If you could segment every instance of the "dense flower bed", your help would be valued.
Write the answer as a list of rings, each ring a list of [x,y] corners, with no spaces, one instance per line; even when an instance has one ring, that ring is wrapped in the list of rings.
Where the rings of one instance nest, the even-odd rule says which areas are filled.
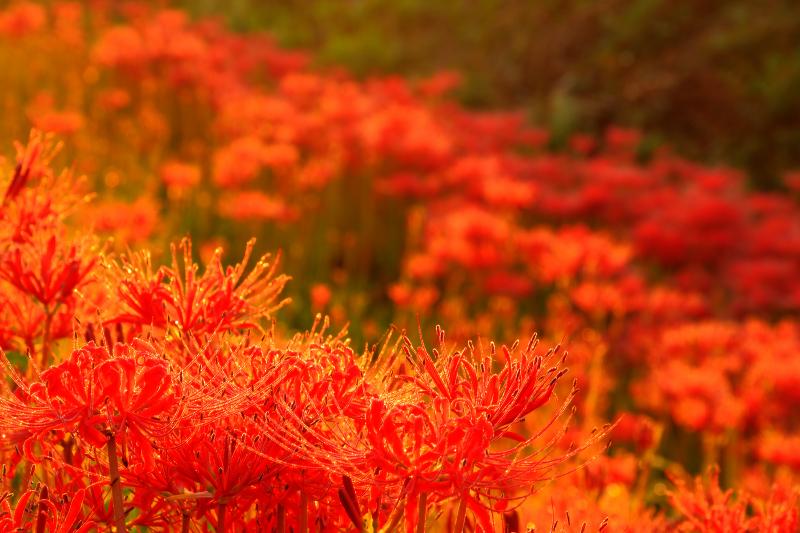
[[[0,404],[0,452],[5,466],[0,530],[60,531],[144,527],[187,531],[413,530],[700,531],[794,531],[798,528],[800,367],[800,212],[796,197],[749,192],[736,170],[698,166],[662,150],[644,157],[638,132],[612,128],[603,139],[574,138],[567,153],[546,150],[547,135],[510,113],[474,113],[455,105],[446,94],[458,80],[446,73],[415,84],[396,78],[355,81],[344,72],[314,71],[302,53],[282,51],[264,37],[234,35],[213,21],[190,22],[180,11],[157,11],[144,4],[94,3],[14,4],[0,12],[0,59],[5,98],[0,134],[21,140],[0,171],[0,345],[4,352]],[[266,249],[280,249],[291,283],[269,256],[260,257],[252,236]],[[240,263],[223,267],[223,249],[245,251]],[[343,328],[349,320],[360,349]],[[284,285],[295,302],[286,307]]]

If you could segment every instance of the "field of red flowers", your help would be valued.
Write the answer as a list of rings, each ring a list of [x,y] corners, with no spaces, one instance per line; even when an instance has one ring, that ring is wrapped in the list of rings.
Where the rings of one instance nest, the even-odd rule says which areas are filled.
[[[751,192],[735,169],[703,167],[663,149],[642,150],[639,132],[614,127],[601,139],[577,136],[566,151],[551,150],[547,132],[531,127],[517,114],[468,111],[448,97],[459,77],[447,72],[425,79],[353,79],[345,70],[315,70],[302,52],[282,50],[264,35],[231,33],[221,24],[143,2],[16,2],[0,11],[1,160],[0,165],[0,459],[0,531],[277,531],[796,532],[800,521],[800,174],[788,173],[783,192]]]

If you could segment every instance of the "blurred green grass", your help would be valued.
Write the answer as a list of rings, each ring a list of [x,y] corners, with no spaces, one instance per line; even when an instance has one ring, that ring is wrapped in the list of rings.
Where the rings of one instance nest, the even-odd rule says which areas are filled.
[[[664,0],[454,0],[444,1],[410,0],[183,0],[183,5],[196,15],[222,15],[233,28],[243,31],[269,31],[285,46],[307,48],[320,66],[345,66],[356,75],[399,74],[411,77],[425,76],[443,68],[461,71],[465,81],[457,96],[473,108],[520,108],[535,123],[550,128],[557,144],[574,132],[599,132],[612,124],[642,128],[653,142],[664,142],[694,160],[733,165],[747,170],[757,187],[778,187],[782,171],[800,167],[800,2],[793,0],[695,0],[687,3]]]

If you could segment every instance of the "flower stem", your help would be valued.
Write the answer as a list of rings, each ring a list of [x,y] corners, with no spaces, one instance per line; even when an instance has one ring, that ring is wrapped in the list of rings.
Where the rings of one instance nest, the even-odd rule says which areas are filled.
[[[48,492],[46,484],[45,486],[42,486],[39,496],[38,512],[35,529],[35,533],[45,533],[45,530],[47,518],[47,507],[41,502],[48,499]]]
[[[300,493],[299,524],[299,533],[307,533],[308,529],[308,500],[307,496],[303,490]]]
[[[114,521],[117,533],[126,533],[125,516],[123,504],[122,490],[118,464],[116,445],[116,440],[113,433],[109,433],[108,438],[107,447],[109,467],[109,478],[112,494]]]
[[[25,469],[22,480],[21,489],[23,492],[29,489],[31,484],[31,479],[35,472],[35,465],[31,465],[30,467]]]
[[[387,524],[381,531],[385,533],[389,533],[393,532],[403,517],[403,505],[398,504],[395,510],[391,516],[387,519]]]
[[[454,529],[454,533],[461,533],[464,531],[466,512],[467,505],[466,504],[467,500],[465,494],[460,500],[457,512],[456,520]]]
[[[605,376],[604,369],[604,362],[607,350],[606,345],[600,345],[595,350],[590,363],[589,374],[589,384],[585,402],[584,413],[584,426],[589,430],[597,424],[597,416],[600,405],[599,405],[602,392],[603,380]]]
[[[705,470],[719,463],[720,440],[717,436],[709,434],[703,434],[702,438],[703,452],[703,466]]]
[[[56,309],[51,309],[47,305],[45,308],[45,317],[43,327],[43,347],[42,345],[43,368],[46,368],[50,361],[52,349],[53,333],[52,331],[53,327],[53,320],[56,313]]]
[[[71,434],[67,433],[61,443],[63,449],[63,453],[64,461],[67,465],[72,465],[73,461],[73,456],[72,439]]]
[[[418,508],[417,533],[424,533],[425,531],[426,510],[427,504],[427,492],[421,492],[419,496]]]
[[[52,337],[51,331],[54,312],[49,309],[49,306],[46,306],[44,311],[45,315],[43,326],[41,356],[40,371],[46,370],[48,366],[50,358]]]
[[[276,530],[277,533],[285,533],[285,510],[284,505],[280,504],[277,509]]]
[[[217,533],[224,533],[226,525],[226,513],[227,505],[224,503],[219,503],[217,509],[217,527],[216,529]]]
[[[189,533],[190,529],[191,522],[190,513],[186,511],[182,511],[182,521],[181,532],[184,533]]]

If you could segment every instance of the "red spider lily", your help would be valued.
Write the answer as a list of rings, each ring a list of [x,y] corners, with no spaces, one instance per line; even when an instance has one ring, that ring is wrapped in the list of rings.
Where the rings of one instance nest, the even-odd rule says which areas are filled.
[[[247,265],[254,246],[254,239],[248,243],[243,260],[237,266],[224,268],[221,262],[221,249],[216,250],[201,276],[197,274],[198,266],[192,262],[192,243],[187,239],[181,243],[183,266],[179,264],[177,248],[173,246],[173,260],[171,268],[162,267],[154,272],[148,254],[139,254],[110,265],[120,306],[106,322],[132,324],[137,331],[150,326],[162,328],[172,324],[185,334],[199,336],[227,331],[260,327],[259,321],[281,307],[286,301],[275,302],[289,278],[284,275],[275,276],[277,264],[268,262],[268,255],[260,258],[253,269],[246,274]]]
[[[483,528],[491,528],[490,517],[479,498],[497,502],[488,508],[502,510],[518,488],[527,488],[529,492],[533,485],[555,475],[553,469],[575,453],[573,449],[560,456],[548,458],[561,433],[538,442],[566,410],[574,394],[575,388],[538,431],[526,437],[511,431],[511,426],[549,402],[558,381],[567,370],[559,370],[558,348],[544,357],[534,355],[535,337],[525,349],[517,354],[517,345],[502,349],[506,363],[497,375],[490,371],[498,357],[493,344],[490,354],[484,355],[470,344],[467,351],[442,353],[436,348],[430,356],[424,345],[414,350],[407,338],[403,349],[416,370],[409,379],[429,402],[428,413],[415,423],[415,435],[423,434],[422,454],[417,456],[415,479],[417,491],[431,491],[442,499],[454,495],[462,501],[458,521],[463,522],[464,506],[472,510]],[[439,348],[444,350],[444,333],[438,329]],[[556,365],[546,370],[542,367],[546,361],[555,361]],[[509,440],[518,442],[510,446],[502,443]],[[420,450],[419,442],[415,440],[415,449]]]
[[[73,292],[86,282],[97,260],[91,252],[87,252],[86,247],[76,243],[68,244],[54,235],[36,235],[27,243],[13,245],[4,250],[0,258],[0,277],[23,293],[31,296],[43,304],[47,310],[63,303],[72,296]]]
[[[6,367],[18,387],[16,395],[0,399],[2,416],[0,420],[4,435],[14,442],[23,442],[30,459],[35,460],[30,453],[32,444],[52,431],[74,432],[91,446],[100,447],[106,444],[110,436],[124,433],[125,437],[145,451],[151,448],[148,436],[161,434],[171,426],[170,416],[174,416],[178,407],[177,384],[173,382],[167,363],[155,351],[153,347],[139,340],[129,345],[115,345],[112,355],[107,348],[91,342],[84,347],[73,351],[69,359],[43,372],[37,382],[28,387],[6,360]]]
[[[199,430],[192,428],[175,435],[172,441],[163,441],[159,456],[159,461],[168,475],[163,479],[169,484],[164,487],[172,499],[191,498],[196,502],[198,516],[209,515],[222,531],[228,509],[247,509],[252,498],[262,490],[261,486],[274,493],[283,481],[278,474],[282,467],[273,457],[284,455],[270,442],[258,434],[257,426],[242,419],[232,418],[227,421],[218,421]],[[151,484],[149,475],[142,479],[149,488],[158,488],[157,484]],[[281,501],[280,496],[274,496],[273,505]]]
[[[145,241],[152,236],[159,222],[159,205],[147,196],[142,196],[132,202],[128,201],[108,200],[95,203],[77,213],[77,223],[91,226],[96,232],[106,235],[112,235],[114,244],[117,248],[130,246]]]
[[[418,501],[422,501],[422,517],[427,504],[456,497],[466,505],[460,519],[462,524],[467,507],[474,512],[485,528],[491,521],[488,509],[500,510],[511,500],[525,498],[517,493],[555,475],[554,469],[577,452],[571,449],[556,457],[549,458],[563,432],[549,430],[570,404],[573,393],[551,413],[542,428],[527,437],[513,432],[510,427],[549,402],[562,372],[557,365],[545,370],[545,361],[555,361],[555,351],[545,357],[534,355],[535,341],[519,354],[516,346],[503,350],[507,362],[500,373],[491,372],[497,358],[496,352],[484,355],[470,344],[468,351],[433,352],[433,358],[424,347],[415,350],[406,337],[402,350],[414,371],[409,374],[401,373],[392,378],[394,384],[382,394],[358,384],[364,378],[356,366],[352,385],[338,389],[325,384],[323,396],[313,378],[303,376],[303,388],[308,387],[304,402],[288,404],[318,406],[304,417],[301,411],[283,412],[295,423],[268,428],[269,437],[300,456],[309,456],[308,461],[380,489],[369,497],[369,509],[381,504],[378,495],[382,490],[389,511],[403,496],[407,528],[412,528],[416,522]],[[357,399],[348,399],[346,392],[359,391]],[[444,335],[439,329],[440,348],[444,349]],[[494,501],[488,507],[481,500]],[[383,369],[386,379],[392,374]],[[388,360],[398,360],[389,354]]]
[[[746,530],[797,531],[797,494],[785,487],[728,497],[717,486],[675,491],[669,511],[650,503],[662,493],[656,472],[672,461],[694,465],[700,440],[707,463],[719,459],[732,486],[749,486],[761,475],[765,487],[798,467],[799,339],[794,311],[800,308],[800,219],[795,196],[749,190],[736,171],[703,167],[660,151],[645,159],[637,157],[641,133],[611,128],[603,141],[573,137],[571,154],[545,153],[546,133],[527,126],[520,115],[466,111],[444,96],[447,78],[416,84],[397,78],[360,82],[343,73],[312,72],[304,55],[280,52],[267,38],[229,33],[222,26],[137,2],[36,5],[24,3],[0,10],[0,58],[30,63],[8,70],[9,99],[6,120],[32,121],[70,134],[79,167],[104,183],[103,193],[143,191],[133,206],[113,199],[68,219],[84,193],[68,171],[57,175],[50,166],[55,147],[49,138],[35,133],[0,170],[0,345],[5,349],[44,355],[40,371],[30,363],[24,379],[7,364],[0,390],[0,426],[20,449],[0,448],[8,485],[26,490],[36,474],[61,516],[70,508],[54,494],[85,492],[80,516],[102,523],[148,527],[247,530],[335,530],[399,525],[424,529],[426,512],[450,530],[518,529],[528,522],[566,532],[611,528],[623,531],[735,529],[742,508]],[[586,445],[583,428],[561,436],[572,392],[562,383],[560,354],[536,356],[533,349],[419,348],[406,341],[358,356],[345,339],[312,333],[283,342],[281,327],[262,328],[278,305],[285,278],[263,262],[248,271],[249,247],[241,264],[225,270],[215,253],[204,271],[193,263],[189,242],[174,247],[172,264],[160,268],[138,251],[98,269],[92,239],[72,236],[89,224],[126,245],[149,237],[163,211],[165,221],[196,232],[260,231],[277,223],[293,257],[310,258],[313,273],[329,271],[338,296],[330,312],[343,319],[347,304],[370,314],[369,325],[416,310],[449,323],[455,338],[510,336],[536,328],[553,339],[570,338],[573,374],[588,393],[574,413],[582,428],[623,409],[637,418],[616,432],[639,456],[619,450],[568,476],[568,460]],[[76,330],[96,342],[79,357],[60,353]],[[158,347],[141,356],[110,346],[144,336]],[[191,197],[193,209],[225,217],[225,229],[182,214]],[[34,505],[16,525],[34,529],[48,504]],[[323,309],[329,296],[314,290],[311,304]],[[42,86],[48,93],[25,100],[27,88]],[[350,281],[367,289],[349,297]],[[538,490],[553,476],[552,490]]]
[[[7,350],[13,348],[15,339],[20,339],[23,346],[33,350],[34,340],[38,337],[43,317],[42,309],[30,300],[25,298],[11,298],[0,295],[0,334],[0,348]]]
[[[353,388],[361,374],[341,371],[352,367],[342,363],[339,356],[345,353],[320,342],[320,335],[294,338],[286,350],[267,345],[263,347],[244,344],[206,348],[202,355],[204,364],[192,381],[184,385],[188,389],[207,379],[210,383],[192,404],[190,417],[185,417],[169,436],[159,441],[153,469],[122,472],[130,485],[164,493],[171,502],[194,502],[194,511],[186,511],[183,520],[206,516],[213,524],[240,523],[236,517],[251,506],[254,499],[269,509],[281,505],[287,510],[300,493],[306,514],[318,515],[315,505],[326,499],[331,476],[306,458],[310,455],[289,438],[276,436],[283,431],[302,433],[304,425],[314,426],[333,418],[331,411],[338,413],[337,406],[359,400],[358,389]],[[275,428],[276,435],[264,435],[264,427]],[[339,403],[326,404],[323,397]],[[272,516],[261,518],[268,521],[277,519]]]
[[[277,263],[270,264],[267,256],[260,257],[254,268],[245,276],[245,271],[255,243],[254,239],[248,242],[242,261],[233,267],[223,268],[221,261],[221,250],[216,250],[201,277],[196,277],[197,268],[191,260],[191,242],[186,240],[180,245],[183,249],[183,280],[176,255],[173,251],[173,263],[170,271],[171,281],[170,285],[175,297],[175,319],[184,331],[205,332],[223,331],[231,329],[243,329],[257,327],[256,320],[269,315],[286,302],[275,302],[289,278],[285,275],[275,276]]]
[[[740,494],[736,499],[733,490],[723,491],[719,486],[719,470],[712,467],[707,483],[698,477],[695,481],[692,489],[682,479],[674,478],[676,489],[670,493],[670,501],[675,509],[684,517],[678,528],[679,531],[710,533],[764,531],[787,533],[797,530],[800,525],[800,512],[797,507],[798,501],[798,493],[796,489],[787,490],[779,486],[773,487],[767,500],[763,501],[746,494]]]
[[[63,231],[62,220],[70,210],[82,202],[83,198],[78,192],[78,182],[70,170],[65,170],[57,176],[50,166],[50,162],[60,149],[61,144],[54,144],[52,139],[36,131],[32,131],[27,145],[17,144],[16,164],[11,180],[6,189],[0,213],[0,246],[6,247],[11,243],[23,243],[30,240],[37,230],[42,234],[52,233],[60,236]]]
[[[57,150],[43,141],[41,134],[32,131],[29,144],[25,146],[17,143],[17,161],[11,181],[6,189],[3,201],[3,207],[18,197],[31,180],[37,179],[45,174],[49,161]]]
[[[3,499],[0,517],[0,532],[7,533],[25,530],[41,532],[48,531],[52,533],[66,533],[70,532],[85,533],[97,527],[96,523],[90,520],[84,522],[80,520],[81,510],[85,497],[85,489],[80,489],[73,494],[69,500],[59,505],[50,497],[47,487],[43,486],[38,494],[33,490],[26,491],[17,501],[16,508],[12,509],[7,498]],[[37,496],[34,503],[34,496]]]
[[[108,474],[113,496],[113,522],[118,530],[125,531],[125,513],[119,472],[117,442],[122,444],[124,461],[127,447],[131,449],[146,470],[152,463],[152,439],[168,432],[179,409],[177,383],[173,382],[167,363],[146,343],[135,341],[130,345],[115,345],[112,356],[106,347],[90,343],[81,349],[74,350],[69,359],[43,372],[39,381],[28,387],[7,361],[6,366],[18,387],[17,394],[0,399],[0,427],[5,440],[23,443],[26,459],[35,462],[34,447],[37,442],[46,448],[52,448],[54,432],[72,432],[94,449],[106,445],[108,456]]]
[[[250,136],[237,139],[228,146],[218,151],[215,156],[213,178],[216,184],[222,187],[230,187],[245,184],[256,178],[264,164],[264,153],[266,148],[258,138]]]
[[[3,349],[13,349],[22,353],[27,352],[31,354],[37,353],[36,341],[41,338],[44,345],[44,337],[47,335],[51,341],[68,337],[73,333],[73,321],[75,317],[83,315],[83,310],[74,299],[68,300],[52,314],[49,326],[49,334],[46,330],[48,326],[47,315],[40,305],[28,298],[20,297],[18,292],[13,289],[9,289],[9,295],[11,299],[0,298],[0,345]]]
[[[162,180],[169,189],[181,191],[185,189],[189,189],[198,185],[201,179],[201,169],[195,165],[173,160],[164,163],[160,168],[160,176]]]
[[[234,193],[229,193],[219,199],[219,212],[221,216],[230,219],[240,221],[257,220],[266,221],[289,222],[297,219],[295,209],[281,200],[266,195],[258,191],[241,191]]]
[[[116,292],[120,309],[113,311],[114,317],[108,321],[114,323],[131,324],[140,329],[145,326],[164,328],[167,324],[167,304],[171,301],[172,296],[166,282],[167,275],[164,269],[153,270],[150,254],[146,251],[123,258],[119,263],[109,263],[109,270],[114,273],[108,277],[116,284]]]
[[[56,178],[48,163],[58,149],[51,141],[34,131],[27,146],[17,145],[17,163],[11,181],[6,191],[0,216],[0,281],[14,294],[6,312],[15,333],[25,347],[33,354],[35,338],[41,338],[41,368],[45,369],[50,360],[52,340],[64,336],[63,318],[70,322],[74,316],[82,314],[76,309],[74,293],[89,283],[97,259],[89,239],[69,239],[63,220],[68,210],[78,202],[71,173],[66,171]],[[35,301],[41,306],[39,310],[30,304]]]
[[[242,398],[241,417],[232,417],[215,426],[228,439],[238,440],[239,455],[250,457],[247,462],[221,467],[216,477],[246,481],[240,490],[247,488],[252,495],[257,475],[259,488],[271,497],[261,496],[259,501],[282,505],[287,511],[296,497],[300,498],[303,520],[321,520],[331,526],[342,509],[332,515],[321,515],[321,506],[332,497],[329,490],[336,474],[322,467],[332,460],[343,462],[342,450],[335,449],[335,443],[346,434],[352,420],[363,420],[370,392],[353,351],[337,336],[324,336],[325,325],[318,333],[316,323],[311,332],[294,338],[283,348],[273,344],[238,352],[249,369],[240,378],[234,374],[228,398]],[[335,459],[318,460],[319,455],[333,453]],[[287,516],[283,520],[300,520],[300,516]],[[352,469],[354,465],[341,465],[342,469]]]
[[[69,171],[56,178],[48,164],[59,148],[39,133],[33,131],[28,146],[17,145],[17,162],[12,179],[5,193],[0,219],[3,223],[0,233],[0,277],[23,292],[35,298],[46,306],[63,302],[86,278],[94,263],[93,255],[87,247],[78,240],[69,243],[61,220],[70,204],[75,202],[74,194],[66,192],[75,185]]]

